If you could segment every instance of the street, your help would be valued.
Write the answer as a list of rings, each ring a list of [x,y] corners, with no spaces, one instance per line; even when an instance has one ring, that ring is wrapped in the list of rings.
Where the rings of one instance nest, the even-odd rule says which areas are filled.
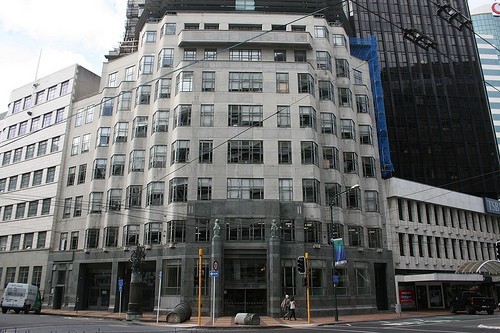
[[[244,333],[269,332],[288,332],[292,333],[321,332],[343,332],[362,333],[397,332],[420,333],[424,332],[455,333],[494,332],[500,330],[500,315],[481,315],[474,315],[427,316],[420,318],[408,318],[380,321],[344,323],[340,322],[332,325],[316,326],[310,326],[306,324],[296,327],[244,327]],[[163,323],[158,324],[154,323],[134,322],[95,318],[69,317],[54,315],[28,315],[9,313],[0,315],[0,333],[71,333],[144,332],[200,332],[218,332],[216,328],[181,328],[167,325]],[[223,329],[224,332],[241,332],[243,327],[228,327]]]

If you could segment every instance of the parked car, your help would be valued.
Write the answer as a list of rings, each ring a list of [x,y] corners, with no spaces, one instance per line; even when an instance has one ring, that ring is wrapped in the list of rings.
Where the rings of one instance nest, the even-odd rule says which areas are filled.
[[[493,314],[497,306],[493,297],[485,297],[475,292],[463,292],[459,295],[457,295],[450,305],[450,310],[453,314],[459,311],[465,311],[467,315],[474,314],[479,311],[486,311],[489,315]]]
[[[22,311],[27,314],[31,311],[35,311],[35,313],[40,314],[42,305],[39,288],[33,285],[28,284],[16,283],[9,283],[5,289],[0,305],[2,309],[2,313],[6,314],[9,310],[13,310],[16,314]]]

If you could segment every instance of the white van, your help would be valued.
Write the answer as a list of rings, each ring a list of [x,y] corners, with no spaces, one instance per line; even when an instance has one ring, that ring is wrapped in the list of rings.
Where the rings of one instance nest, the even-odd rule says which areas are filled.
[[[15,283],[9,283],[5,289],[0,305],[2,309],[2,313],[7,313],[11,308],[16,314],[23,310],[27,315],[30,310],[38,314],[41,312],[41,300],[39,288],[35,286],[29,284]]]

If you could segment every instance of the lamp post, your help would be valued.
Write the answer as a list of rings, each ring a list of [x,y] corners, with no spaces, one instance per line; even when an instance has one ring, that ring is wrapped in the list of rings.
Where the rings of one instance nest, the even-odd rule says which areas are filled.
[[[338,281],[335,281],[336,271],[336,252],[334,239],[332,234],[331,243],[332,243],[333,257],[333,271],[334,275],[333,280],[334,278],[333,285],[334,298],[335,318],[336,323],[338,320],[338,315],[337,294],[336,287]],[[334,195],[330,202],[330,209],[332,225],[332,232],[333,230],[334,217],[333,210],[333,206],[336,199],[338,197],[345,193],[347,193],[352,190],[359,187],[360,186],[359,184],[355,184],[346,190],[338,193]]]

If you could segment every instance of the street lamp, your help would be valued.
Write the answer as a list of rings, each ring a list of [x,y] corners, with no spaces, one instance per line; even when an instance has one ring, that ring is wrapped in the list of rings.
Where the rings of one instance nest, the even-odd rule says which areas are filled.
[[[335,202],[337,197],[341,196],[342,194],[347,193],[352,190],[359,187],[360,186],[359,184],[355,184],[346,190],[338,193],[332,197],[331,201],[330,202],[330,209],[332,225],[332,232],[333,230],[334,217],[333,212],[333,206]],[[338,321],[338,317],[337,294],[336,287],[338,281],[333,280],[333,285],[334,298],[335,318],[336,323]],[[334,239],[332,234],[331,243],[332,243],[333,255],[333,268],[334,278],[335,280],[336,272],[336,252]]]

